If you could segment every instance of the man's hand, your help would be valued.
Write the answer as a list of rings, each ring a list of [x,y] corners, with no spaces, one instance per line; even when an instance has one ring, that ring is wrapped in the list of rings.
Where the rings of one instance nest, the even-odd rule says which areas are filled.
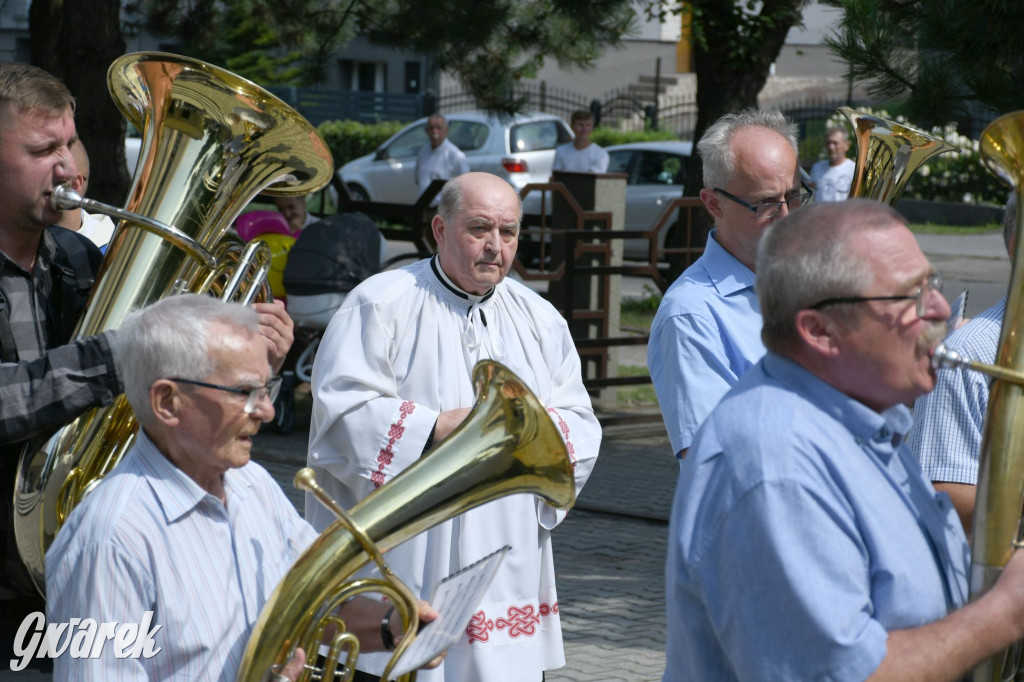
[[[275,676],[271,678],[271,682],[280,682],[283,680],[288,680],[288,682],[293,682],[298,679],[302,672],[306,661],[306,657],[303,648],[296,648],[295,652],[284,668]]]
[[[457,427],[464,421],[471,411],[471,408],[459,408],[443,412],[437,418],[434,434],[434,444],[435,446],[445,439]]]
[[[418,607],[419,627],[436,620],[440,615],[426,600],[418,599],[417,601]],[[388,624],[396,644],[400,643],[404,635],[399,618],[393,616]],[[446,652],[443,652],[422,666],[422,669],[430,669],[437,668],[444,659]]]
[[[259,315],[259,330],[267,345],[269,362],[274,373],[279,371],[294,341],[294,325],[292,320],[285,310],[284,303],[278,299],[271,303],[254,303],[254,309]]]

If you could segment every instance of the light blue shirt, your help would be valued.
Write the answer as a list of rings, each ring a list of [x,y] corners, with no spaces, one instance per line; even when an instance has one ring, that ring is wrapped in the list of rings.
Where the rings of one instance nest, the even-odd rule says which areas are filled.
[[[71,618],[94,618],[97,622],[142,623],[145,611],[154,611],[152,627],[163,626],[154,636],[154,645],[163,649],[150,659],[116,659],[114,642],[106,642],[101,659],[72,658],[67,653],[54,663],[56,680],[235,680],[249,636],[263,606],[294,561],[316,537],[315,531],[301,518],[272,477],[255,462],[224,473],[227,505],[208,493],[165,458],[142,432],[125,458],[73,512],[46,555],[47,615],[48,623],[69,623]]]
[[[648,366],[674,454],[689,447],[698,428],[719,400],[744,372],[764,355],[765,349],[761,339],[762,319],[758,300],[754,290],[755,274],[717,243],[715,229],[710,234],[703,255],[674,282],[665,294],[652,324],[648,349]]]
[[[936,385],[932,392],[917,399],[914,408],[914,424],[908,437],[908,444],[927,476],[933,481],[970,484],[976,485],[983,427],[989,396],[990,379],[981,373],[962,368],[938,369]],[[1005,299],[973,318],[962,327],[952,332],[945,341],[947,347],[977,361],[988,364],[994,363],[1006,304]]]
[[[887,631],[926,625],[967,602],[969,558],[966,540],[948,496],[935,493],[901,440],[910,424],[910,412],[900,404],[880,414],[843,394],[789,360],[770,353],[727,394],[702,427],[682,465],[671,518],[667,570],[667,668],[663,680],[865,680],[886,655]]]

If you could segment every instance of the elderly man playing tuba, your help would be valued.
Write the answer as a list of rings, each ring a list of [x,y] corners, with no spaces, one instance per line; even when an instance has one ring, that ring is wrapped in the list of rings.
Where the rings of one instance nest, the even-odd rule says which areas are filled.
[[[128,399],[141,426],[135,445],[121,462],[71,514],[46,556],[48,622],[69,624],[89,618],[99,623],[150,623],[153,642],[147,654],[119,659],[116,642],[105,642],[98,657],[78,657],[66,650],[55,663],[56,679],[83,680],[235,679],[251,631],[264,604],[295,560],[317,537],[265,469],[249,460],[253,435],[274,415],[273,400],[281,379],[272,379],[266,344],[259,334],[259,316],[253,309],[187,293],[160,301],[126,318],[115,341],[115,355]],[[387,604],[362,597],[343,606],[340,614],[366,651],[385,648],[382,620],[389,614]],[[294,680],[305,659],[299,652],[277,679]],[[388,623],[392,640],[399,637],[401,623]],[[437,614],[424,604],[422,620],[433,620]]]

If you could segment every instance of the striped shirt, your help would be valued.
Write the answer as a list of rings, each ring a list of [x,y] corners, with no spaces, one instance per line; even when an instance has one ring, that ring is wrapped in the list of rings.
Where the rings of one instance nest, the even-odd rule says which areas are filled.
[[[48,623],[69,623],[72,618],[91,618],[101,622],[142,623],[146,611],[153,611],[154,644],[162,650],[150,659],[116,659],[113,642],[108,642],[98,660],[75,659],[66,654],[55,661],[56,680],[235,680],[248,639],[263,606],[294,561],[316,537],[315,531],[301,518],[272,477],[255,462],[224,473],[225,505],[174,466],[141,431],[136,443],[116,469],[76,508],[46,555]]]
[[[914,424],[908,436],[908,445],[931,481],[970,484],[976,484],[982,439],[982,429],[987,410],[990,379],[981,373],[961,368],[938,370],[934,391],[916,399],[914,409]],[[994,362],[1006,305],[1005,298],[950,334],[945,341],[947,347],[977,361],[990,364]]]

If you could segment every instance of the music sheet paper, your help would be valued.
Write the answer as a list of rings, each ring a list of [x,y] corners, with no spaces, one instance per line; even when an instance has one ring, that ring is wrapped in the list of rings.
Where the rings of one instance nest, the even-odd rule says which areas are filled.
[[[965,288],[958,297],[951,302],[951,314],[947,322],[949,333],[958,328],[964,322],[968,292]]]
[[[413,643],[397,662],[388,679],[393,679],[419,668],[446,650],[462,637],[475,610],[478,606],[510,546],[506,546],[442,580],[435,589],[430,601],[432,607],[440,613],[438,618],[420,628]]]

